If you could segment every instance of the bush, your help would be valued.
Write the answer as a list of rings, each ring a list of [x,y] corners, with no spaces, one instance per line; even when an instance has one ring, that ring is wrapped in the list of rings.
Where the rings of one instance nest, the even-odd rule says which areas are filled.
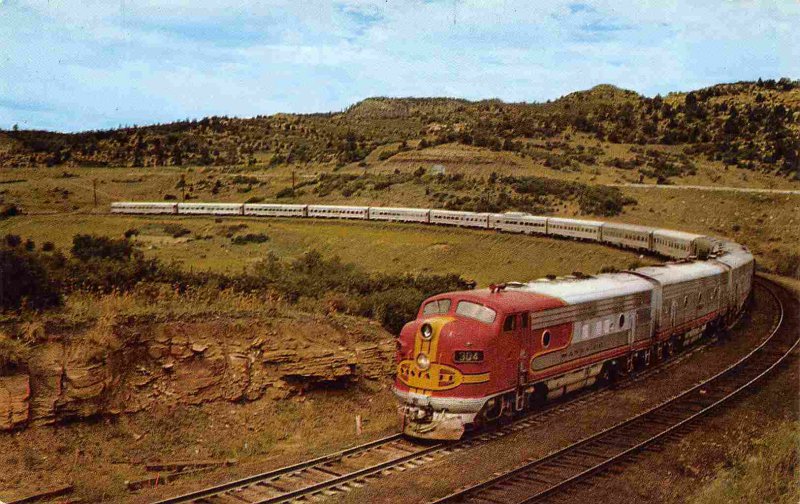
[[[30,357],[30,350],[28,346],[17,340],[0,335],[0,376],[13,373],[20,369],[27,369],[27,364]]]
[[[15,309],[25,306],[36,309],[41,309],[60,304],[61,298],[59,286],[51,277],[47,265],[39,254],[18,248],[0,247],[0,310]]]
[[[54,250],[55,250],[55,246],[53,242],[47,241],[42,244],[42,246],[41,250],[45,252],[50,252]]]
[[[587,214],[606,216],[612,216],[620,214],[626,205],[635,204],[636,200],[625,196],[617,187],[597,186],[585,186],[580,195],[578,201],[581,211]]]
[[[0,219],[20,215],[21,213],[19,207],[15,204],[7,204],[0,207]]]
[[[295,195],[295,191],[291,187],[287,187],[282,189],[276,193],[276,198],[289,198],[294,196]]]
[[[10,234],[5,235],[4,240],[6,246],[11,247],[15,247],[19,246],[22,242],[21,236],[8,233]]]
[[[375,293],[364,298],[359,315],[370,317],[377,321],[391,333],[398,334],[404,325],[415,318],[420,305],[426,296],[420,290],[409,287],[401,287]]]
[[[163,224],[163,228],[166,233],[170,235],[174,238],[177,238],[191,234],[191,230],[180,224],[173,223]]]
[[[120,261],[128,260],[133,252],[133,245],[126,239],[114,239],[102,236],[79,234],[74,236],[73,240],[72,253],[77,259],[84,261],[94,258],[99,258],[110,259]]]
[[[129,239],[140,234],[139,230],[135,228],[130,228],[124,232],[124,238]]]
[[[232,240],[232,244],[237,245],[244,245],[250,243],[263,243],[268,241],[269,237],[262,233],[254,234],[256,233],[247,233],[249,234],[236,236]]]
[[[800,254],[793,252],[781,253],[777,254],[775,271],[780,275],[795,278],[800,278]]]

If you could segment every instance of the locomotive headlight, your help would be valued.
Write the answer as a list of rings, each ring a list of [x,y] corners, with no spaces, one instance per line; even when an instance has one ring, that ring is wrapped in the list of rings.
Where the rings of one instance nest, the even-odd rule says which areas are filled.
[[[427,323],[424,323],[421,328],[421,332],[422,338],[426,340],[430,340],[433,334],[433,329],[431,325]]]
[[[430,366],[430,361],[429,357],[425,354],[424,353],[420,353],[417,357],[416,361],[418,368],[424,371],[428,369]]]

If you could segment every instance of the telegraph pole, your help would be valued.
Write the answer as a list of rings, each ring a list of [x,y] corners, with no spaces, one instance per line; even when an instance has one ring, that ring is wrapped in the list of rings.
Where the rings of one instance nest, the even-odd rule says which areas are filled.
[[[98,203],[97,192],[97,178],[93,179],[93,204],[96,209]]]

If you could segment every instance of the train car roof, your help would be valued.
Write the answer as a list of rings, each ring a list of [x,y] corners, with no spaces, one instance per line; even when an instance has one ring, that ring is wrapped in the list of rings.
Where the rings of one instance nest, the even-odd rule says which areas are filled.
[[[654,235],[657,235],[669,238],[677,239],[682,240],[692,241],[695,239],[700,238],[704,235],[700,235],[681,231],[669,230],[667,229],[657,228],[653,230]]]
[[[371,210],[380,211],[384,210],[393,211],[412,211],[416,212],[421,211],[426,212],[430,210],[422,208],[400,207],[370,207]]]
[[[244,203],[218,203],[214,202],[186,203],[182,202],[177,204],[180,206],[187,207],[203,207],[210,206],[231,207],[235,207],[242,206]]]
[[[549,218],[542,216],[538,216],[523,212],[507,212],[505,213],[495,213],[490,215],[497,218],[511,218],[531,220],[545,221]]]
[[[603,225],[604,228],[608,228],[626,230],[641,232],[645,232],[649,233],[655,230],[655,228],[645,226],[613,222],[605,222]]]
[[[636,273],[655,279],[660,283],[668,285],[681,282],[693,280],[717,274],[726,271],[722,266],[704,261],[690,261],[692,262],[668,263],[661,265],[640,267],[636,269]]]
[[[745,264],[751,263],[754,259],[753,255],[746,249],[737,244],[733,244],[737,246],[723,249],[724,253],[715,258],[715,260],[730,267],[735,268],[739,267]]]
[[[489,307],[502,314],[515,313],[528,311],[533,312],[564,306],[564,301],[554,297],[536,293],[505,289],[494,292],[487,288],[481,289],[443,293],[429,298],[424,302],[441,299],[450,299],[455,304],[460,301],[469,301]]]
[[[565,277],[552,280],[542,279],[511,287],[514,291],[527,292],[558,298],[569,304],[573,304],[651,291],[653,287],[650,282],[635,275],[624,273],[611,273],[588,277]]]
[[[487,216],[490,214],[488,213],[480,213],[468,211],[448,210],[433,209],[430,211],[441,214],[462,215]]]
[[[299,207],[307,207],[307,204],[294,204],[272,203],[243,203],[249,207]]]
[[[559,223],[573,224],[584,225],[599,226],[604,223],[601,221],[587,220],[566,218],[556,217],[550,217],[548,221]]]
[[[334,205],[309,205],[309,208],[318,209],[351,209],[362,210],[366,210],[370,207],[364,206],[356,206]]]

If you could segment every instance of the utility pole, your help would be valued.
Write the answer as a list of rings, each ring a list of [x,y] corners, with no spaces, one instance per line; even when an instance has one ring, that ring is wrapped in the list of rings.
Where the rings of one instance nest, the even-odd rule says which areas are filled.
[[[98,203],[97,194],[97,178],[93,179],[93,204],[96,209]]]
[[[295,188],[295,172],[293,169],[292,174],[292,192],[294,192]]]

